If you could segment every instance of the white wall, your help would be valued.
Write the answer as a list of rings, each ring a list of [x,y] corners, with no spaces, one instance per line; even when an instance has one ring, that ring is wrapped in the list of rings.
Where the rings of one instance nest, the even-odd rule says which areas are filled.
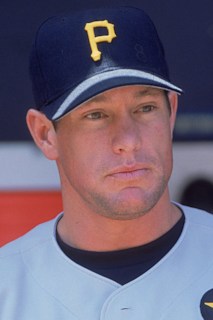
[[[27,190],[34,189],[58,189],[60,186],[59,179],[55,163],[52,161],[46,159],[32,142],[24,142],[20,143],[0,143],[0,190],[10,190],[23,189]],[[205,177],[213,181],[213,142],[205,142],[200,143],[174,143],[174,168],[170,184],[171,196],[173,200],[178,200],[186,184],[197,177]]]
[[[57,173],[56,166],[54,161],[47,160],[34,144],[35,143],[30,142],[26,142],[14,143],[0,143],[0,190],[23,189],[27,190],[34,189],[55,189],[59,188],[59,178]]]

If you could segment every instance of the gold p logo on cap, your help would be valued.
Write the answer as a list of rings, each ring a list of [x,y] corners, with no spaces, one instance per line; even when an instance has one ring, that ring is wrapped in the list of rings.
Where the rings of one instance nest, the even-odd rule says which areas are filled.
[[[111,43],[112,41],[116,36],[114,29],[114,25],[110,23],[106,20],[102,20],[104,21],[96,21],[88,23],[85,25],[85,29],[87,32],[90,45],[92,53],[91,54],[92,59],[95,61],[97,61],[101,59],[101,51],[98,50],[98,48],[97,44],[101,42],[106,42]],[[95,36],[95,31],[93,30],[98,27],[103,27],[107,28],[108,33],[107,35],[99,36]]]

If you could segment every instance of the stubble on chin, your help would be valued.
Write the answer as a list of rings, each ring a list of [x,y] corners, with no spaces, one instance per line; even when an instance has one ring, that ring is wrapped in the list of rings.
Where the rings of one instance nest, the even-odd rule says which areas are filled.
[[[133,194],[128,195],[128,191],[122,195],[113,195],[110,193],[106,196],[100,195],[102,194],[94,193],[90,194],[90,199],[89,204],[93,212],[97,214],[113,220],[131,220],[136,219],[143,216],[152,210],[158,202],[164,193],[167,186],[167,182],[163,180],[163,183],[159,183],[158,187],[153,190],[138,190],[137,195],[134,200]]]

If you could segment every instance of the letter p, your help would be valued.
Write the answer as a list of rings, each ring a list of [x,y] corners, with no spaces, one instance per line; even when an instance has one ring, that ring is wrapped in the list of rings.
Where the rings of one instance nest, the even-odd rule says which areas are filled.
[[[98,49],[97,43],[104,42],[106,42],[111,43],[112,41],[116,36],[114,29],[114,25],[110,23],[106,20],[102,21],[93,21],[95,22],[88,23],[85,25],[85,29],[87,32],[91,49],[92,53],[91,54],[91,58],[95,61],[97,61],[101,59],[101,53]],[[103,27],[107,28],[108,33],[107,35],[99,36],[97,36],[96,38],[94,29],[98,27]]]

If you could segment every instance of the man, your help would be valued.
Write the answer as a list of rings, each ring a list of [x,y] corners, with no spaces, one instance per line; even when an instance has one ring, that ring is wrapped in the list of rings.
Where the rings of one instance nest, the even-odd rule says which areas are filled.
[[[32,51],[30,66],[36,104],[36,108],[28,111],[27,118],[28,127],[36,143],[48,159],[56,161],[60,176],[63,201],[63,212],[53,221],[40,225],[23,237],[1,249],[0,319],[15,320],[54,319],[123,319],[150,319],[188,320],[213,318],[213,297],[212,246],[208,245],[212,241],[213,223],[211,215],[197,210],[172,203],[169,196],[168,183],[172,169],[172,137],[177,108],[177,95],[183,91],[170,82],[162,46],[152,22],[142,10],[127,7],[96,10],[89,10],[51,18],[44,22],[38,31]]]

